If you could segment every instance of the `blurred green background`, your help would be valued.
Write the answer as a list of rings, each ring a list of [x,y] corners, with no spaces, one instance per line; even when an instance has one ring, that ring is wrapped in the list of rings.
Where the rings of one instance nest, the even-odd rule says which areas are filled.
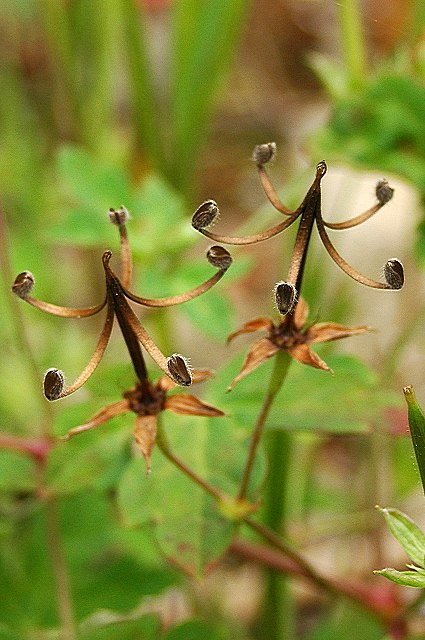
[[[44,442],[89,419],[102,405],[117,401],[135,380],[117,332],[98,371],[78,395],[51,406],[41,396],[42,373],[54,364],[74,378],[94,352],[99,321],[51,318],[11,297],[10,287],[16,274],[28,269],[36,276],[36,297],[63,305],[88,307],[103,297],[101,254],[107,247],[118,253],[116,230],[107,221],[106,210],[124,204],[130,212],[129,234],[136,265],[134,290],[142,296],[159,297],[183,292],[212,275],[204,256],[208,245],[190,226],[190,216],[202,200],[213,197],[221,207],[221,229],[232,234],[273,224],[277,214],[266,204],[250,157],[255,144],[275,140],[279,152],[270,174],[285,202],[296,208],[313,176],[315,163],[325,157],[331,170],[324,183],[324,208],[346,219],[373,204],[373,184],[384,174],[396,189],[395,198],[362,233],[351,232],[343,253],[363,272],[377,276],[386,259],[396,255],[405,263],[407,284],[399,294],[363,291],[326,260],[321,247],[313,245],[304,293],[314,319],[373,325],[377,332],[322,351],[335,371],[334,380],[296,364],[269,424],[270,431],[293,431],[293,454],[286,481],[286,530],[321,568],[368,582],[373,568],[404,561],[388,551],[383,525],[373,508],[376,503],[408,504],[414,514],[423,511],[401,397],[401,386],[411,383],[424,398],[423,267],[425,263],[425,4],[420,0],[375,1],[277,0],[7,0],[0,1],[0,379],[0,640],[148,639],[185,640],[352,638],[353,624],[363,640],[383,638],[386,630],[370,615],[342,602],[326,603],[301,583],[296,585],[291,625],[265,624],[261,608],[265,578],[259,569],[228,554],[204,581],[193,580],[227,551],[235,527],[214,511],[214,504],[155,451],[151,479],[131,446],[132,417],[126,416],[50,452],[45,460],[19,452],[20,442]],[[240,365],[248,341],[226,348],[226,335],[252,317],[274,314],[270,291],[287,266],[293,233],[267,244],[231,252],[236,261],[219,287],[180,308],[146,312],[141,320],[164,351],[188,353],[194,366],[215,367],[217,380],[199,393],[230,415],[219,421],[165,416],[164,420],[175,450],[215,484],[230,493],[237,488],[268,365],[230,395],[223,393]],[[265,478],[264,459],[257,464],[252,493],[258,498]],[[411,637],[425,637],[422,623],[412,616]],[[193,545],[190,567],[179,557],[183,544]]]

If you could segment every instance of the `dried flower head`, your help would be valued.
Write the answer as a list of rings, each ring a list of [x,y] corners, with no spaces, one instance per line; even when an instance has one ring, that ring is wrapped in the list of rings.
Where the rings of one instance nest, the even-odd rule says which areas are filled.
[[[270,318],[263,317],[255,319],[244,324],[241,328],[229,335],[228,342],[240,335],[260,331],[266,331],[266,335],[251,346],[240,371],[229,387],[230,391],[235,384],[281,350],[288,352],[291,357],[301,363],[323,370],[330,370],[327,364],[311,349],[309,345],[326,342],[364,333],[370,330],[365,326],[360,326],[349,328],[337,323],[326,322],[307,325],[308,307],[304,300],[300,298],[295,306],[293,313],[284,315],[280,322],[276,326]]]
[[[147,307],[166,307],[183,303],[200,295],[215,285],[222,277],[232,262],[230,254],[223,248],[215,246],[208,251],[207,256],[208,262],[218,270],[214,275],[190,291],[175,296],[153,299],[140,297],[129,291],[132,275],[133,263],[126,225],[130,214],[122,205],[119,209],[109,209],[109,218],[112,223],[118,226],[121,246],[121,273],[120,278],[112,269],[110,265],[112,251],[104,251],[102,258],[105,276],[106,292],[103,301],[93,307],[81,308],[63,307],[39,300],[30,295],[34,284],[34,276],[27,270],[18,275],[11,289],[19,297],[38,309],[57,316],[72,318],[77,318],[93,316],[106,307],[106,316],[96,349],[88,364],[72,384],[66,387],[63,372],[56,368],[52,368],[47,371],[44,381],[44,392],[47,399],[53,401],[71,394],[82,386],[96,369],[108,344],[115,318],[121,330],[137,376],[140,381],[146,379],[146,369],[140,345],[142,345],[158,365],[172,381],[182,386],[189,386],[192,381],[192,374],[187,360],[177,353],[167,358],[154,343],[134,313],[128,301]]]
[[[327,164],[323,161],[317,164],[315,177],[304,199],[297,209],[293,211],[284,205],[279,198],[266,172],[265,165],[274,157],[276,150],[275,142],[256,146],[253,155],[264,191],[270,202],[285,218],[282,222],[256,234],[245,236],[234,236],[221,235],[210,231],[195,219],[193,225],[200,233],[217,242],[239,245],[257,243],[275,236],[293,224],[296,220],[300,220],[287,278],[275,286],[275,301],[279,312],[283,315],[294,311],[297,297],[300,293],[307,253],[313,227],[316,226],[323,244],[329,255],[344,272],[355,280],[367,286],[380,289],[400,289],[404,282],[403,266],[399,260],[393,259],[386,263],[383,270],[384,282],[376,281],[361,274],[342,258],[330,240],[327,229],[340,230],[352,228],[366,221],[379,211],[383,206],[391,200],[394,191],[384,178],[376,184],[376,203],[365,212],[343,222],[333,223],[323,220],[321,210],[321,182],[327,171]]]

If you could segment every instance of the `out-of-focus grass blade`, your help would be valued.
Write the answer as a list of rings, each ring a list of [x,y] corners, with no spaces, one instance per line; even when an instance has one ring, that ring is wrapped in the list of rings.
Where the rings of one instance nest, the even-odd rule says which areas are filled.
[[[135,0],[122,0],[121,7],[123,19],[125,44],[127,50],[129,79],[133,100],[133,119],[139,143],[146,152],[146,156],[156,169],[164,170],[163,144],[160,137],[161,127],[158,108],[157,108],[151,70],[147,53],[147,46],[145,38],[145,28],[146,20],[141,2],[136,5]]]
[[[403,389],[404,394],[408,407],[408,416],[409,426],[415,454],[419,469],[422,485],[425,493],[425,417],[421,408],[417,403],[413,387],[409,385]]]
[[[244,0],[207,0],[203,2],[196,0],[179,0],[175,5],[173,17],[173,55],[174,67],[172,71],[172,143],[171,178],[175,185],[186,192],[196,164],[195,161],[212,114],[214,99],[224,73],[228,67],[237,44],[248,3]]]

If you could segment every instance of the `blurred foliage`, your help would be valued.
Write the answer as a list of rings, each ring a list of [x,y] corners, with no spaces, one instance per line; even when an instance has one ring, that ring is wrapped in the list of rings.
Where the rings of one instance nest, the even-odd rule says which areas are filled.
[[[241,0],[176,0],[168,10],[170,50],[156,52],[152,46],[155,23],[147,2],[103,0],[13,0],[0,6],[3,25],[0,115],[0,192],[5,224],[0,237],[0,345],[0,434],[45,443],[86,420],[107,403],[117,401],[134,382],[130,364],[123,362],[122,342],[116,341],[84,390],[52,407],[43,402],[40,373],[54,362],[73,374],[84,366],[94,347],[96,321],[49,318],[11,298],[10,287],[14,274],[28,268],[35,274],[37,297],[74,306],[96,303],[103,296],[100,255],[106,247],[118,252],[116,230],[107,221],[106,210],[124,204],[130,212],[129,233],[136,264],[134,289],[142,295],[158,297],[176,294],[191,288],[211,275],[211,267],[199,254],[198,236],[187,221],[197,189],[196,172],[218,98],[243,29],[248,3]],[[240,528],[205,494],[155,449],[152,477],[146,477],[144,465],[132,448],[133,417],[126,415],[68,442],[52,446],[43,462],[0,443],[0,640],[101,640],[106,639],[221,640],[254,638],[251,622],[239,621],[196,596],[191,577],[204,575],[218,565]],[[349,522],[365,507],[364,495],[350,486],[330,487],[325,475],[333,471],[319,465],[312,480],[310,453],[315,455],[322,444],[345,436],[368,437],[376,430],[386,431],[388,409],[398,409],[401,400],[384,386],[377,373],[356,358],[325,354],[336,376],[294,364],[267,422],[269,433],[290,433],[301,455],[295,460],[291,509],[298,516],[329,518],[331,509]],[[406,74],[401,62],[378,72],[354,94],[335,86],[345,71],[316,58],[316,66],[331,92],[334,110],[330,123],[315,140],[324,154],[363,166],[386,169],[408,178],[425,194],[423,68],[418,60],[413,73]],[[222,419],[190,418],[164,412],[163,425],[174,451],[211,484],[232,496],[237,492],[271,364],[266,363],[228,395],[224,389],[240,368],[241,356],[227,360],[201,394],[227,413]],[[235,328],[236,305],[221,282],[218,289],[169,312],[147,311],[143,318],[165,350],[177,348],[183,333],[199,337],[198,351],[220,349],[226,335]],[[305,636],[312,639],[342,637],[355,625],[363,639],[381,638],[384,631],[365,611],[339,605],[314,614],[320,624]],[[77,631],[60,627],[61,556],[70,581],[69,594]],[[267,477],[266,452],[262,450],[256,460],[247,495],[251,502],[262,498]],[[174,613],[165,626],[167,595],[175,589],[189,600],[184,622]],[[394,467],[396,491],[410,491],[415,482],[405,470],[409,452],[402,450]],[[242,252],[226,276],[225,283],[234,283],[251,272],[252,261]],[[317,273],[305,290],[322,289],[323,276]],[[281,495],[285,489],[278,485],[271,488]]]

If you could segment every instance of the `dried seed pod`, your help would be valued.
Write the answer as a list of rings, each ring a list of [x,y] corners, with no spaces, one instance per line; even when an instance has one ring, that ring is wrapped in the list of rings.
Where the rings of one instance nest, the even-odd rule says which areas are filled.
[[[108,212],[109,218],[112,223],[120,226],[126,223],[130,217],[127,209],[122,205],[119,209],[110,208]]]
[[[293,284],[282,281],[276,284],[274,290],[275,299],[276,305],[279,311],[283,315],[289,313],[293,309],[297,296],[297,292],[295,287]]]
[[[34,277],[32,273],[28,271],[24,271],[17,276],[12,287],[13,293],[22,299],[26,299],[30,293],[35,283]]]
[[[213,245],[215,246],[210,247],[207,253],[207,258],[210,264],[215,267],[223,271],[225,271],[231,266],[232,262],[232,257],[230,253],[224,248],[218,245]]]
[[[194,214],[192,218],[192,225],[195,229],[199,231],[204,229],[210,226],[216,222],[219,216],[219,210],[217,204],[214,200],[210,199],[202,203],[197,209]]]
[[[390,259],[384,266],[384,277],[386,281],[391,288],[396,290],[402,288],[404,284],[404,269],[402,263],[397,259]]]
[[[252,156],[254,161],[258,166],[262,166],[266,164],[270,161],[274,159],[276,152],[276,143],[272,142],[261,144],[255,147]]]
[[[192,383],[192,376],[188,361],[180,354],[175,353],[167,359],[167,364],[169,372],[174,381],[181,386],[190,386]]]
[[[51,401],[57,400],[60,397],[64,387],[64,375],[62,371],[55,368],[51,368],[46,371],[43,384],[44,390],[44,394],[47,399]]]
[[[378,181],[376,186],[375,193],[379,204],[384,205],[392,199],[394,191],[394,189],[390,187],[388,182],[385,178]]]

